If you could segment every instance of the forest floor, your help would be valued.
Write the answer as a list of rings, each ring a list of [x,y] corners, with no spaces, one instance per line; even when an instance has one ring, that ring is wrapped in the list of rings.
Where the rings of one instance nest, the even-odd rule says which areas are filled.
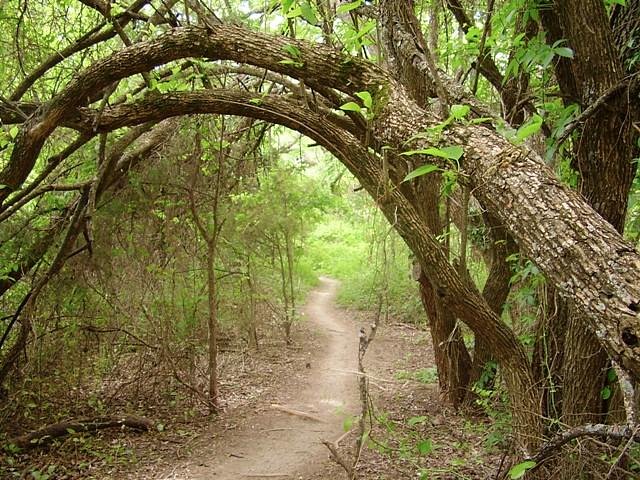
[[[333,307],[337,282],[322,278],[320,287],[311,292],[304,310],[307,326],[318,334],[318,343],[305,344],[303,349],[309,349],[305,364],[300,362],[298,367],[305,375],[291,379],[272,379],[282,385],[276,396],[257,406],[253,413],[248,416],[241,412],[239,417],[227,417],[227,421],[232,421],[238,426],[222,435],[216,434],[215,430],[203,435],[196,453],[185,461],[175,464],[158,476],[164,479],[204,479],[229,480],[241,478],[308,478],[326,458],[326,448],[321,444],[320,439],[334,440],[342,434],[343,417],[357,408],[357,388],[354,373],[356,368],[355,356],[358,344],[357,328]],[[289,410],[300,414],[287,413],[284,409]]]
[[[359,328],[364,327],[368,332],[373,313],[342,309],[335,306],[337,281],[323,278],[319,287],[311,292],[303,312],[304,320],[296,326],[293,347],[285,347],[282,342],[264,342],[259,352],[223,354],[221,365],[222,413],[215,417],[169,415],[170,410],[158,411],[154,420],[164,422],[159,431],[138,434],[108,430],[80,441],[70,438],[56,449],[44,449],[30,457],[32,467],[43,473],[56,466],[49,477],[29,476],[27,467],[22,478],[178,479],[276,479],[315,480],[345,478],[344,470],[330,460],[322,440],[335,441],[351,426],[360,409],[356,371]],[[413,326],[399,323],[383,323],[365,358],[374,421],[367,448],[362,453],[357,469],[360,479],[477,479],[495,476],[501,459],[497,446],[507,441],[496,423],[485,416],[475,418],[451,411],[440,404],[429,332]],[[340,454],[351,462],[356,437],[351,433],[340,441]]]

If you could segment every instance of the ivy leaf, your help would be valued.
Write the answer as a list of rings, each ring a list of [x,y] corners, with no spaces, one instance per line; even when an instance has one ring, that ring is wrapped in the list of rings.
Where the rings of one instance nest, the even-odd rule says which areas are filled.
[[[607,400],[611,397],[612,393],[612,391],[610,387],[606,386],[601,391],[601,397],[603,400]]]
[[[360,92],[356,92],[355,95],[360,98],[365,106],[366,107],[371,110],[372,108],[373,102],[371,94],[367,91],[362,91]]]
[[[540,131],[542,124],[542,119],[539,115],[535,114],[532,118],[519,128],[516,133],[516,140],[520,142],[529,137]]]
[[[357,0],[355,1],[343,4],[337,7],[336,12],[339,14],[347,13],[359,7],[363,4],[363,0]]]
[[[536,462],[529,460],[530,461],[525,461],[518,464],[512,467],[509,472],[510,479],[515,480],[522,478],[526,473],[529,470],[536,466]]]
[[[406,182],[417,177],[421,176],[440,170],[438,166],[431,164],[426,164],[414,170],[407,175],[403,180],[403,182]]]
[[[361,106],[354,102],[348,102],[340,106],[340,109],[347,111],[352,111],[360,113],[361,111]]]

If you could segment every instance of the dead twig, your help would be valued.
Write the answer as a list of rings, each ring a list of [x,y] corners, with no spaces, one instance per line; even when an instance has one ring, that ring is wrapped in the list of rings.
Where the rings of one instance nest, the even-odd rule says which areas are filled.
[[[305,412],[300,411],[296,410],[280,405],[276,404],[272,404],[270,408],[292,415],[297,416],[320,423],[324,423],[324,420],[320,419],[320,418]]]
[[[330,457],[345,470],[348,479],[355,479],[353,466],[338,452],[336,445],[328,441],[324,440],[321,442],[326,446],[330,453]]]

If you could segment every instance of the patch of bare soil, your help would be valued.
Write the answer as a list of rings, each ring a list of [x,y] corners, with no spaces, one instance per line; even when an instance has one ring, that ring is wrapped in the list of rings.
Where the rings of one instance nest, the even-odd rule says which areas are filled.
[[[487,417],[454,411],[440,403],[430,335],[428,331],[403,323],[380,324],[377,335],[366,355],[365,368],[370,379],[369,392],[371,397],[373,425],[368,446],[363,452],[357,467],[358,478],[370,480],[429,479],[478,479],[495,478],[503,455],[492,444],[505,440],[497,434]],[[343,469],[333,464],[327,464],[308,479],[346,478]],[[351,312],[353,321],[363,326],[371,322],[373,314],[365,312]],[[353,458],[352,448],[345,442],[340,452],[347,458]]]
[[[332,440],[340,435],[344,416],[354,408],[356,389],[354,377],[351,373],[355,367],[355,354],[357,346],[357,330],[333,306],[337,282],[322,278],[320,287],[310,294],[305,310],[307,327],[318,332],[318,341],[312,344],[302,342],[303,349],[307,354],[307,362],[301,366],[300,374],[284,379],[282,387],[257,403],[249,414],[225,416],[228,422],[232,420],[237,427],[233,431],[221,432],[214,427],[201,435],[194,447],[194,455],[184,462],[179,462],[154,477],[165,479],[191,479],[286,478],[307,478],[326,457],[322,439]]]
[[[148,399],[150,404],[109,406],[108,413],[129,412],[145,416],[154,422],[155,430],[145,433],[110,429],[87,435],[69,435],[46,447],[33,449],[26,453],[0,452],[0,478],[51,479],[131,479],[164,478],[179,465],[195,469],[206,464],[214,444],[224,442],[246,426],[251,427],[255,415],[271,413],[271,404],[285,404],[319,371],[318,358],[326,351],[329,335],[321,333],[311,322],[301,321],[293,330],[294,345],[287,348],[282,340],[273,335],[262,341],[258,351],[224,350],[219,355],[219,375],[222,409],[220,416],[206,416],[202,405],[179,398],[180,392],[167,392],[164,405],[157,396]],[[74,415],[62,414],[59,419],[92,416],[92,412],[78,412]],[[31,422],[38,426],[51,423],[51,414],[39,421]],[[118,398],[118,388],[114,387],[104,394]],[[24,432],[17,425],[13,434]]]
[[[360,411],[356,377],[358,330],[371,322],[372,314],[338,309],[334,305],[337,282],[323,278],[320,287],[311,293],[304,311],[305,321],[297,325],[294,348],[285,348],[281,342],[264,345],[258,353],[233,352],[222,355],[221,390],[224,408],[219,417],[206,417],[187,411],[183,417],[158,414],[159,430],[140,435],[129,432],[106,431],[91,437],[69,437],[58,447],[30,453],[30,466],[22,470],[22,478],[32,478],[30,471],[46,472],[52,468],[50,478],[149,479],[240,479],[261,478],[317,480],[345,478],[344,471],[330,460],[321,440],[334,441],[343,435],[343,426]],[[484,447],[489,439],[486,419],[471,420],[441,406],[438,397],[429,332],[403,324],[382,324],[365,358],[374,418],[370,440],[359,461],[357,469],[360,479],[455,479],[486,478],[494,474],[501,457],[487,454]],[[341,455],[353,459],[354,435],[347,435],[341,442]],[[20,476],[14,467],[9,479]]]

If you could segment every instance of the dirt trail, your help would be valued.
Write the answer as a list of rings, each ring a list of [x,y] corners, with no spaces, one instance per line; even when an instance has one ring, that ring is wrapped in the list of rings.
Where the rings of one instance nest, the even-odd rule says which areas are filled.
[[[310,354],[310,365],[304,383],[297,382],[284,388],[288,394],[281,403],[288,408],[309,413],[321,421],[309,420],[276,410],[267,405],[255,415],[249,416],[240,428],[212,439],[211,450],[195,465],[192,459],[189,464],[179,465],[157,478],[163,479],[205,479],[226,480],[247,478],[302,479],[319,470],[327,458],[326,448],[320,443],[320,439],[335,440],[342,434],[342,426],[346,414],[355,412],[357,408],[357,390],[355,376],[344,372],[354,371],[356,367],[357,337],[356,325],[342,317],[342,313],[333,306],[338,282],[327,278],[321,278],[319,287],[310,293],[304,312],[310,325],[321,334],[321,348]]]

